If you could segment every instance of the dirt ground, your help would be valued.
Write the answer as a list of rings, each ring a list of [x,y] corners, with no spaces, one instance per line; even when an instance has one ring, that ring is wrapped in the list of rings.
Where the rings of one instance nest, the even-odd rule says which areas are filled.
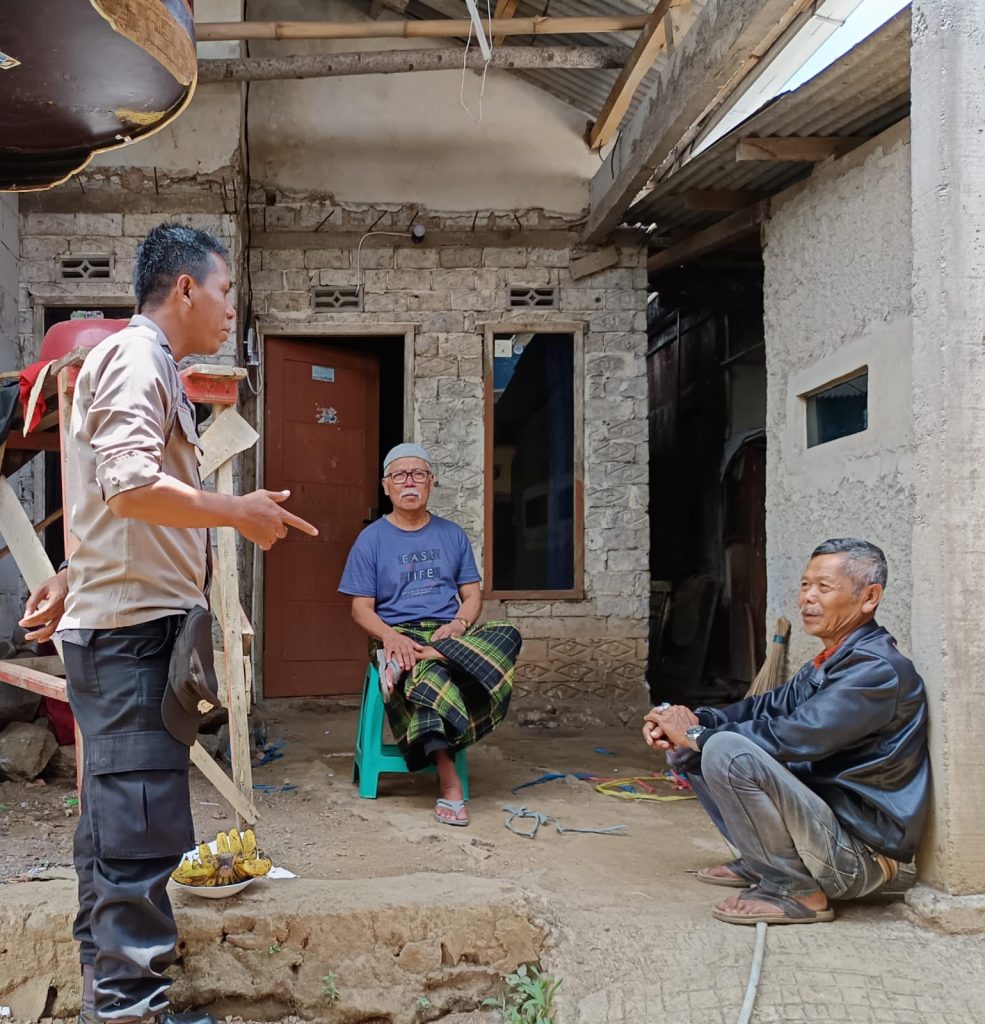
[[[561,982],[559,1024],[635,1024],[672,1018],[678,1023],[725,1024],[738,1016],[753,950],[754,931],[713,921],[708,910],[728,892],[697,883],[693,873],[728,853],[696,802],[633,802],[599,794],[593,784],[569,777],[511,792],[545,772],[586,772],[610,779],[649,774],[664,765],[642,745],[637,723],[553,728],[520,725],[519,715],[470,752],[471,826],[460,830],[437,823],[432,816],[436,782],[433,776],[384,776],[377,800],[360,800],[350,780],[356,716],[354,708],[314,702],[275,702],[263,706],[269,741],[281,746],[283,757],[255,769],[256,784],[293,789],[257,793],[259,839],[276,863],[306,878],[337,880],[382,878],[426,872],[504,879],[530,894],[532,905],[547,906],[551,937],[542,967]],[[985,999],[985,945],[979,936],[942,936],[912,923],[903,904],[843,906],[833,925],[771,929],[755,1021],[884,1021],[905,1024],[941,1019],[978,1024]],[[42,785],[0,784],[0,882],[70,864],[74,813],[70,781]],[[519,838],[504,828],[504,805],[526,806],[576,828],[626,827],[623,835],[559,834],[551,824],[543,825],[536,839]],[[193,771],[192,800],[198,832],[206,838],[233,823],[227,807],[198,773]],[[494,1019],[487,1011],[442,1018],[457,1024]],[[250,890],[233,899],[249,900]]]

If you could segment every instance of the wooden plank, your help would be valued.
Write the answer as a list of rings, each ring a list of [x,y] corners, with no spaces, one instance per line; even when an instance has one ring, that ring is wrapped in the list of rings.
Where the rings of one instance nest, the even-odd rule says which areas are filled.
[[[841,156],[866,141],[867,137],[750,137],[739,140],[736,151],[736,161],[771,161],[811,163],[820,162],[835,156]]]
[[[590,210],[582,240],[595,245],[606,239],[620,223],[626,211],[653,176],[672,166],[685,141],[694,138],[756,67],[762,67],[790,26],[805,18],[813,0],[707,0],[684,38],[675,40],[675,51],[660,71],[659,81],[622,132],[590,184]]]
[[[59,677],[65,676],[65,669],[61,657],[57,656],[40,656],[18,657],[11,659],[7,662],[22,668],[27,668],[48,675]]]
[[[0,476],[0,533],[7,544],[28,587],[32,591],[54,573],[54,569],[36,533],[35,528],[6,477]]]
[[[11,451],[58,451],[60,446],[57,434],[51,433],[40,433],[34,432],[25,436],[15,433],[8,435],[7,446]]]
[[[615,246],[610,246],[580,258],[571,260],[569,270],[572,279],[578,280],[617,265],[619,261],[619,252]]]
[[[612,141],[629,107],[638,86],[658,56],[667,47],[668,35],[662,28],[662,23],[669,13],[673,0],[658,0],[635,44],[628,60],[614,83],[589,133],[589,146],[596,151]]]
[[[514,18],[517,9],[519,5],[519,0],[497,0],[493,18],[502,20]],[[504,34],[493,35],[493,46],[497,47],[501,45],[505,37]]]
[[[654,273],[694,259],[730,244],[756,231],[767,216],[769,203],[764,201],[746,210],[740,211],[648,258],[647,267],[649,272]]]
[[[461,70],[463,66],[476,70],[483,70],[485,61],[480,51],[473,47],[466,57],[461,48],[436,47],[410,50],[339,52],[304,55],[199,60],[199,83],[301,79],[450,70]],[[493,47],[491,66],[508,70],[539,69],[591,70],[623,67],[629,52],[628,48],[619,46],[508,46]]]
[[[259,440],[259,435],[234,408],[228,407],[219,412],[211,425],[202,436],[201,441],[204,450],[199,469],[203,480],[207,479],[221,465],[240,453],[252,447]]]
[[[39,534],[50,525],[62,518],[64,510],[60,509],[46,517],[39,523],[34,526],[35,533]],[[10,552],[9,547],[2,547],[0,550],[0,559],[6,557]]]
[[[222,608],[221,616],[232,766],[232,779],[239,791],[252,797],[252,772],[248,736],[248,708],[242,652],[243,642],[240,621],[240,600],[236,551],[236,531],[229,527],[219,527],[217,531],[218,547],[212,591]],[[226,459],[218,468],[216,475],[216,492],[222,494],[233,495],[232,462]]]
[[[247,378],[247,370],[241,367],[229,366],[223,364],[202,363],[189,365],[182,372],[182,376],[195,376],[218,380],[225,379],[239,381]]]
[[[766,193],[750,191],[708,190],[688,190],[680,196],[687,208],[692,210],[730,212],[746,208],[766,198]]]
[[[26,690],[64,702],[68,701],[67,689],[65,679],[40,671],[20,665],[17,661],[0,661],[0,681]]]
[[[73,394],[78,371],[76,366],[66,366],[58,374],[56,379],[57,395],[57,404],[59,415],[59,434],[61,453],[60,467],[63,499],[63,508],[71,509],[72,503],[67,469],[68,465],[69,437]],[[65,557],[69,558],[78,547],[79,541],[71,531],[70,515],[66,515],[63,520],[63,532]]]
[[[250,791],[249,798],[242,793],[197,740],[190,750],[190,761],[201,771],[216,790],[231,806],[239,818],[251,825],[255,824],[259,817]]]
[[[418,38],[467,38],[472,23],[470,19],[436,19],[438,20],[326,21],[205,22],[195,24],[197,42],[267,39],[289,40],[316,39]],[[617,16],[546,17],[505,18],[493,19],[490,26],[493,36],[518,35],[547,35],[602,34],[643,30],[647,16],[621,15]]]
[[[240,605],[240,613],[241,629],[243,640],[243,652],[244,656],[250,654],[255,640],[255,631],[244,609]]]

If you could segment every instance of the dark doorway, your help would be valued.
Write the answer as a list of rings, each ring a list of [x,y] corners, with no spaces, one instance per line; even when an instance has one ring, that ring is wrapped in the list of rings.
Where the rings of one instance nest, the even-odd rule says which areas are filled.
[[[650,310],[648,365],[650,415],[651,619],[650,656],[647,674],[652,696],[690,704],[719,702],[743,695],[764,658],[766,635],[765,516],[765,420],[766,374],[763,338],[761,265],[743,268],[685,267],[666,274],[654,283],[657,297]]]

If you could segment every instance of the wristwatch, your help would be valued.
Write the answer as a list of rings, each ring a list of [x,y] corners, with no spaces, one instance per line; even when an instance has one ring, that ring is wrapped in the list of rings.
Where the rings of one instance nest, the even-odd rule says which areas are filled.
[[[685,732],[684,736],[688,747],[695,751],[701,751],[698,742],[700,736],[706,731],[706,727],[697,724],[688,728]]]
[[[463,624],[465,630],[468,631],[471,624],[465,619],[461,617],[457,617],[456,620]]]

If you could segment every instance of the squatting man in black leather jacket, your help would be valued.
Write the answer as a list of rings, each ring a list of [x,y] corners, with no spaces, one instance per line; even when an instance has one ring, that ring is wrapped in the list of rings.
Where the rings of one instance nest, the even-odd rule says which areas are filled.
[[[912,662],[897,650],[896,641],[874,618],[888,578],[885,555],[875,544],[850,538],[827,541],[815,549],[803,575],[798,601],[805,632],[820,639],[825,648],[785,685],[719,709],[661,705],[647,713],[642,733],[648,746],[668,750],[668,762],[684,770],[696,795],[739,858],[698,872],[699,881],[744,890],[714,907],[714,917],[733,924],[809,924],[834,918],[828,901],[860,898],[891,882],[915,854],[926,816],[930,776],[927,746],[927,706],[923,683]]]

